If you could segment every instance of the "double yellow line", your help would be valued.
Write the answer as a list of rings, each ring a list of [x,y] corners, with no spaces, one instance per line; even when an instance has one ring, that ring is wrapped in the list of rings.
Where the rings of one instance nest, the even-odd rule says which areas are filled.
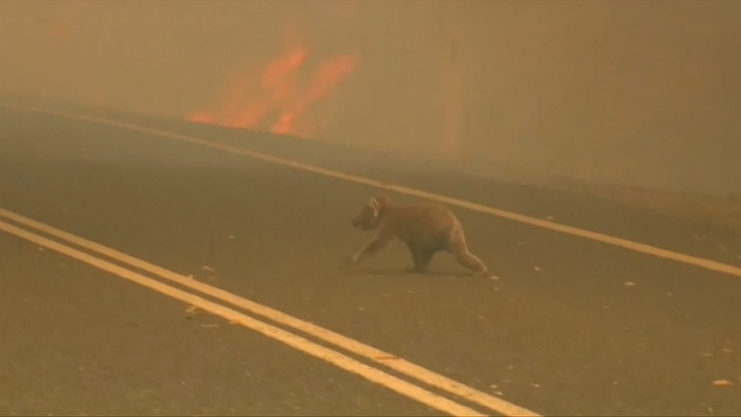
[[[250,329],[368,380],[441,412],[456,416],[483,416],[487,415],[459,402],[463,401],[495,413],[508,416],[538,416],[538,414],[443,376],[376,348],[273,309],[126,254],[4,209],[0,209],[0,230],[133,282]],[[388,368],[408,378],[453,396],[456,401],[383,371],[378,368]],[[311,341],[303,336],[309,336],[370,361],[379,367],[371,366],[336,350],[330,349]],[[295,333],[257,319],[244,313],[250,313],[291,329]],[[148,273],[163,280],[151,278],[142,273]],[[126,268],[111,261],[115,261],[133,269]],[[220,302],[212,301],[202,296],[207,296]]]

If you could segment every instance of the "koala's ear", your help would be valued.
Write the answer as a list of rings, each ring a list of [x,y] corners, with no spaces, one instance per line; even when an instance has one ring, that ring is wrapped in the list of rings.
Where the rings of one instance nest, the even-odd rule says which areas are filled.
[[[380,194],[375,197],[374,198],[379,206],[383,206],[388,204],[391,200],[390,199],[387,195],[383,194]]]

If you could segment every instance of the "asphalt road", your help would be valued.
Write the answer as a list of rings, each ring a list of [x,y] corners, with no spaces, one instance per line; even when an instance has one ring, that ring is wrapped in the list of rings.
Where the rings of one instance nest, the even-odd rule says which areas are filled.
[[[440,414],[320,361],[309,359],[302,353],[270,339],[242,329],[214,316],[190,312],[187,305],[126,282],[116,277],[6,234],[0,234],[0,251],[5,259],[0,264],[0,300],[3,312],[0,351],[0,415],[368,415],[399,414],[411,415]]]
[[[470,278],[446,255],[435,259],[430,277],[401,273],[410,262],[403,246],[390,246],[355,272],[342,268],[342,255],[353,253],[369,237],[350,228],[350,218],[377,190],[216,150],[106,126],[0,109],[0,206],[280,310],[400,356],[426,368],[545,415],[741,415],[741,279],[479,213],[457,209],[473,251],[487,263],[497,279]],[[0,389],[0,412],[107,413],[426,415],[435,412],[235,325],[203,328],[200,321],[183,319],[184,305],[9,237],[0,233],[0,309],[4,314],[0,350]],[[732,232],[627,208],[584,196],[576,197],[462,175],[434,167],[355,153],[343,148],[291,142],[273,137],[129,115],[116,117],[419,188],[625,238],[741,266],[741,236]],[[732,386],[715,386],[717,380],[728,380]]]

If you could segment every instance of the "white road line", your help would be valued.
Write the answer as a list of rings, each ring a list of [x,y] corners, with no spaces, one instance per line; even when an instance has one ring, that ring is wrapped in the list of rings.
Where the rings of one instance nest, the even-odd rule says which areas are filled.
[[[391,375],[330,349],[324,347],[299,336],[198,296],[163,283],[93,256],[4,222],[0,222],[0,230],[16,236],[95,267],[201,309],[236,324],[241,325],[287,345],[375,383],[432,408],[454,416],[486,416],[479,412]]]
[[[741,277],[741,268],[719,262],[672,251],[649,245],[536,218],[430,192],[397,185],[386,184],[380,181],[328,169],[304,163],[232,146],[215,143],[202,139],[118,121],[102,118],[4,102],[0,102],[0,106],[22,111],[42,113],[107,125],[138,132],[145,133],[220,150],[249,157],[271,163],[346,181],[370,186],[443,203],[554,231],[576,236],[645,254],[678,262],[734,276]]]
[[[0,208],[0,219],[9,220],[88,250],[134,267],[245,310],[304,333],[330,344],[387,367],[409,377],[480,405],[505,416],[539,416],[534,412],[468,386],[405,360],[394,355],[295,317],[177,273],[92,241],[88,240],[7,210]]]

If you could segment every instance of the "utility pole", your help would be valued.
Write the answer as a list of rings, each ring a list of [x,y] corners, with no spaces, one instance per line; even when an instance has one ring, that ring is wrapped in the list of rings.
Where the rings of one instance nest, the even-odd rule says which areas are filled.
[[[460,132],[461,82],[461,78],[459,62],[460,57],[459,44],[460,35],[454,26],[450,26],[448,36],[446,37],[449,41],[449,50],[446,62],[445,81],[444,126],[444,141],[443,148],[446,158],[454,160],[460,158],[461,146]]]

